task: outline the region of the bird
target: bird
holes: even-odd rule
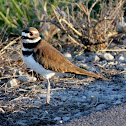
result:
[[[34,71],[38,73],[44,77],[46,80],[47,78],[47,84],[48,82],[47,88],[46,103],[49,104],[50,102],[50,83],[49,79],[55,75],[57,73],[71,73],[83,75],[89,76],[93,77],[97,79],[103,78],[103,77],[92,72],[90,72],[86,70],[80,68],[76,66],[66,58],[64,57],[62,53],[59,52],[59,51],[46,41],[40,37],[39,31],[36,28],[32,27],[26,27],[22,32],[22,55],[24,63],[30,68]]]

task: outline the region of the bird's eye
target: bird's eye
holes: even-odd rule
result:
[[[32,32],[28,33],[31,35],[29,36],[33,36],[34,33]]]

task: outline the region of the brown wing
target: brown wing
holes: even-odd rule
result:
[[[57,50],[52,46],[50,44],[43,40],[42,39],[40,43],[34,50],[33,56],[38,63],[39,61],[39,65],[40,63],[45,69],[52,70],[52,71],[64,73],[65,72],[71,72],[70,69],[73,69],[71,68],[75,66],[68,60]]]
[[[42,40],[41,41],[39,45],[37,45],[37,46],[34,50],[33,56],[38,63],[42,65],[45,69],[51,70],[57,72],[63,73],[67,72],[72,73],[85,75],[97,78],[104,78],[99,75],[97,75],[91,72],[89,72],[74,65],[68,60],[56,49],[48,43],[46,41]]]

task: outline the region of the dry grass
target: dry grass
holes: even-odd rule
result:
[[[118,24],[123,20],[124,12],[123,10],[124,2],[125,1],[121,0],[109,1],[108,3],[104,2],[99,2],[101,1],[97,0],[89,7],[88,6],[89,2],[88,0],[86,4],[80,3],[71,4],[71,6],[69,7],[63,7],[61,8],[52,6],[54,14],[55,15],[51,18],[46,18],[50,16],[48,15],[47,17],[47,14],[44,20],[40,20],[40,22],[49,22],[56,26],[57,27],[50,27],[48,33],[43,35],[46,39],[50,41],[50,38],[52,42],[54,37],[53,37],[56,33],[59,35],[60,41],[65,42],[67,42],[66,38],[67,39],[72,42],[86,50],[91,51],[95,51],[103,49],[109,46],[109,44],[113,41],[111,37],[116,35],[118,34],[117,30]],[[97,13],[94,9],[95,5],[99,5],[100,11]],[[66,37],[62,37],[62,33],[63,34],[65,33]],[[54,34],[52,36],[50,31],[52,31],[52,29]],[[76,8],[76,12],[74,11]],[[56,40],[54,39],[54,41],[58,41]]]

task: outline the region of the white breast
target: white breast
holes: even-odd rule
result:
[[[55,75],[55,72],[48,70],[46,70],[46,69],[41,66],[43,65],[41,65],[35,61],[32,55],[28,56],[24,56],[22,55],[24,61],[27,66],[32,69],[36,72],[37,72],[47,79],[48,79]]]

